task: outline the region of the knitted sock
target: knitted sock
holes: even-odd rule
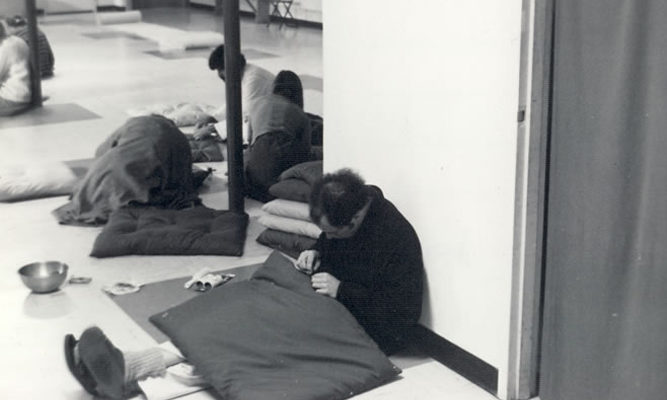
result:
[[[161,349],[155,347],[141,351],[132,351],[123,353],[125,364],[125,382],[129,383],[142,380],[151,377],[164,376],[166,373],[166,365],[163,354]]]

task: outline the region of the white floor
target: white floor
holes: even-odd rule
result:
[[[100,289],[105,285],[120,281],[150,282],[189,275],[206,266],[219,269],[260,262],[271,250],[254,241],[262,228],[256,222],[260,204],[247,200],[251,222],[244,256],[240,258],[203,256],[192,257],[138,256],[98,259],[87,256],[100,229],[58,225],[49,212],[66,202],[64,196],[9,204],[0,203],[1,234],[0,301],[3,308],[0,335],[0,350],[5,357],[0,380],[0,397],[8,399],[84,399],[90,397],[68,373],[63,356],[62,339],[66,333],[78,334],[89,325],[99,325],[124,351],[155,345],[153,339],[116,306]],[[159,103],[195,102],[218,105],[224,102],[224,87],[214,72],[208,70],[206,55],[170,59],[147,53],[159,49],[155,42],[120,36],[93,38],[110,33],[110,27],[96,26],[90,13],[41,17],[41,28],[48,36],[56,56],[56,76],[43,82],[43,94],[49,98],[44,105],[73,103],[97,114],[101,118],[3,129],[0,119],[0,161],[11,163],[61,161],[91,157],[96,146],[128,117],[127,110]],[[248,60],[275,72],[285,68],[317,78],[322,78],[321,29],[255,25],[251,19],[242,19],[242,50],[253,57]],[[360,399],[444,399],[480,400],[495,398],[434,360],[404,369],[401,379],[356,397]],[[61,260],[70,265],[72,275],[93,277],[89,285],[66,285],[59,292],[43,295],[31,294],[22,284],[16,272],[19,266],[38,260]],[[185,30],[205,30],[221,32],[221,20],[208,10],[155,9],[144,14],[144,22],[157,23]],[[321,89],[314,87],[305,92],[306,110],[323,116]],[[205,204],[214,208],[227,209],[226,192],[209,192],[202,195]],[[205,392],[189,396],[193,398],[214,398]],[[220,178],[225,168],[219,168]]]

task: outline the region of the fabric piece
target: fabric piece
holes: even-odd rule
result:
[[[107,224],[94,242],[91,256],[101,258],[134,254],[139,255],[218,255],[239,256],[243,254],[248,222],[248,214],[240,214],[225,210],[215,210],[200,206],[187,209],[176,210],[136,207],[123,208],[112,213]]]
[[[317,239],[320,236],[321,232],[320,228],[312,222],[269,214],[263,214],[258,217],[258,222],[265,227],[286,232],[293,233],[309,237],[313,239]]]
[[[17,201],[44,197],[64,195],[71,193],[78,178],[74,171],[63,162],[32,162],[23,164],[0,165],[0,201]]]
[[[127,110],[126,113],[132,116],[147,116],[152,114],[161,115],[173,121],[178,127],[193,126],[197,122],[209,116],[216,118],[222,112],[220,107],[215,107],[207,104],[191,103],[160,103]]]
[[[152,317],[151,321],[168,334],[176,346],[223,398],[231,400],[240,399],[266,400],[280,398],[295,400],[334,400],[348,398],[387,382],[401,372],[377,347],[347,310],[336,300],[317,294],[311,289],[309,277],[297,271],[291,262],[275,251],[249,281],[230,283]]]
[[[302,162],[309,156],[304,147],[289,134],[285,132],[270,132],[262,135],[250,146],[245,155],[245,175],[246,193],[250,197],[263,202],[271,201],[273,197],[269,191],[270,187],[277,182],[281,173],[289,168]]]
[[[311,186],[303,180],[297,179],[286,179],[276,183],[269,187],[269,194],[276,198],[278,198],[300,202],[308,202],[310,197],[311,190]]]
[[[553,108],[551,115],[545,275],[544,314],[539,397],[544,400],[595,399],[615,400],[664,398],[667,388],[664,372],[667,368],[667,314],[664,309],[667,302],[667,200],[667,90],[667,76],[663,67],[667,64],[667,2],[662,0],[632,1],[611,0],[555,1]]]
[[[320,160],[314,161],[304,162],[296,165],[284,171],[280,176],[280,180],[293,179],[300,179],[312,186],[323,176],[323,162]]]
[[[200,203],[193,181],[192,170],[192,159],[189,144],[184,134],[169,120],[160,116],[132,117],[106,139],[96,150],[95,159],[84,178],[77,184],[69,202],[53,211],[61,224],[86,225],[98,225],[106,223],[110,213],[131,204],[136,205],[156,206],[169,209],[178,209]]]
[[[304,251],[313,248],[316,242],[315,239],[305,236],[273,229],[265,229],[256,239],[259,243],[284,253],[291,257],[296,258]]]
[[[223,144],[221,142],[218,138],[204,138],[199,140],[195,140],[192,135],[186,135],[191,150],[192,158],[192,162],[196,163],[199,162],[217,162],[224,161],[224,157],[222,151]]]
[[[337,298],[352,313],[385,353],[391,354],[407,345],[420,316],[422,307],[424,270],[420,243],[417,235],[410,223],[389,200],[385,199],[380,189],[374,186],[368,186],[372,200],[368,211],[356,233],[351,238],[339,239],[329,238],[323,233],[319,238],[315,249],[319,251],[321,264],[317,272],[328,272],[340,281]]]
[[[307,221],[310,222],[310,211],[309,204],[304,202],[299,202],[283,199],[276,199],[262,205],[262,210],[267,213],[278,216]]]

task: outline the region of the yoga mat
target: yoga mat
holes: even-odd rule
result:
[[[68,103],[64,104],[59,104],[45,105],[41,107],[37,107],[29,110],[21,114],[9,117],[0,117],[0,129],[49,124],[78,121],[92,119],[100,118],[100,116],[74,103]]]
[[[114,11],[97,12],[96,16],[98,24],[102,25],[119,24],[140,22],[142,19],[141,11],[137,10],[132,10],[130,11],[124,11],[112,12]]]
[[[135,23],[122,23],[110,25],[109,29],[120,31],[132,34],[154,41],[158,43],[158,47],[161,52],[178,51],[183,51],[189,48],[196,48],[213,47],[223,43],[224,39],[223,35],[219,32],[207,31],[189,31],[148,23],[139,22]]]
[[[168,337],[158,329],[147,319],[151,316],[175,306],[204,293],[184,288],[185,283],[192,277],[190,276],[173,279],[143,285],[138,292],[117,296],[108,294],[111,299],[155,340],[159,343],[169,341]],[[229,285],[235,282],[249,279],[252,275],[262,264],[255,264],[214,272],[230,273],[237,276],[223,285]]]

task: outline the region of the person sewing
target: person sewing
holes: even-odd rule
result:
[[[248,129],[248,138],[250,145],[244,157],[246,193],[249,197],[265,202],[274,198],[269,193],[270,186],[277,182],[281,173],[294,165],[307,161],[310,153],[311,143],[311,126],[310,121],[303,109],[303,89],[299,76],[291,71],[283,70],[276,77],[272,86],[272,93],[256,100],[249,114]]]
[[[413,227],[391,202],[384,197],[382,192],[377,186],[367,185],[359,175],[348,169],[344,169],[326,175],[312,187],[310,202],[310,215],[313,222],[319,226],[322,232],[314,248],[301,253],[296,263],[296,268],[311,275],[312,286],[317,293],[337,299],[354,315],[360,324],[386,354],[392,354],[409,345],[411,331],[418,321],[421,313],[423,289],[423,262],[420,242]]]
[[[11,116],[22,112],[28,109],[31,104],[32,92],[31,88],[30,55],[29,47],[21,38],[9,34],[9,30],[5,18],[0,18],[0,116]]]
[[[244,55],[240,53],[241,89],[241,103],[244,122],[248,120],[248,116],[254,102],[258,99],[272,93],[273,82],[275,77],[272,73],[256,65],[247,63]],[[215,135],[219,136],[226,131],[225,121],[226,117],[225,106],[214,115],[216,116],[203,116],[195,125],[196,131],[192,134],[195,139],[199,140]],[[224,49],[224,45],[220,45],[213,50],[209,55],[208,64],[210,70],[215,70],[222,81],[226,80]]]

